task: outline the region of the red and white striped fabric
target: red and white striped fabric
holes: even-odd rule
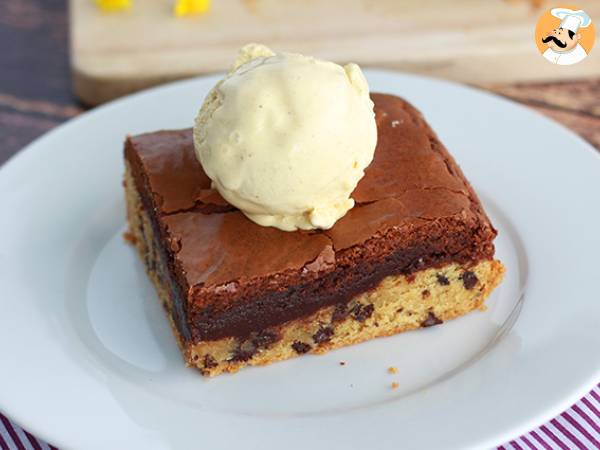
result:
[[[600,383],[592,391],[569,409],[540,427],[517,439],[498,447],[499,450],[536,450],[540,449],[550,450],[559,449],[563,450],[578,449],[600,449]]]
[[[592,391],[569,409],[547,423],[523,436],[499,447],[498,450],[541,450],[600,449],[600,383]],[[0,449],[5,450],[58,450],[53,446],[48,444],[36,438],[11,422],[0,413]]]
[[[36,438],[32,435],[11,422],[4,416],[0,413],[0,449],[5,450],[57,450],[56,447],[50,445]]]

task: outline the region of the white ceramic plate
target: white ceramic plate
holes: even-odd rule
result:
[[[214,77],[184,81],[131,96],[86,113],[37,140],[0,170],[0,409],[32,432],[63,448],[92,449],[120,448],[135,449],[241,448],[248,449],[441,449],[491,447],[529,430],[567,407],[600,380],[598,270],[600,243],[600,158],[594,149],[569,131],[524,107],[476,90],[444,82],[381,71],[367,71],[372,90],[402,95],[420,108],[471,179],[499,231],[497,254],[507,267],[507,278],[488,301],[489,309],[439,326],[378,340],[320,356],[307,356],[267,367],[249,369],[208,380],[184,366],[156,296],[134,251],[123,242],[124,218],[122,144],[126,134],[189,126]],[[386,373],[389,366],[399,367],[396,376]]]

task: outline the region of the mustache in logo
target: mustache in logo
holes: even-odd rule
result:
[[[557,38],[554,36],[548,36],[544,38],[542,38],[542,42],[545,43],[549,43],[547,42],[553,41],[557,46],[561,48],[565,48],[567,45],[566,43],[562,42]]]

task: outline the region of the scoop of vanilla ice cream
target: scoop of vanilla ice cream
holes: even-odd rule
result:
[[[340,65],[297,54],[273,52],[265,46],[251,44],[244,47],[230,72],[209,93],[196,119],[194,130],[194,142],[197,155],[206,173],[213,180],[213,185],[227,201],[238,208],[250,219],[263,226],[271,226],[288,231],[299,229],[328,229],[355,204],[350,196],[373,157],[377,139],[377,130],[368,85],[357,64]]]

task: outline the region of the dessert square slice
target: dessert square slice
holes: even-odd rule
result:
[[[353,194],[357,205],[329,230],[287,232],[253,223],[210,188],[210,181],[195,158],[191,130],[161,131],[128,138],[125,145],[125,184],[130,240],[135,244],[164,306],[187,364],[210,376],[235,371],[246,365],[265,364],[311,352],[320,353],[380,336],[436,325],[479,308],[501,279],[505,268],[493,257],[496,232],[460,168],[416,109],[398,97],[373,93],[379,141],[372,162]]]

